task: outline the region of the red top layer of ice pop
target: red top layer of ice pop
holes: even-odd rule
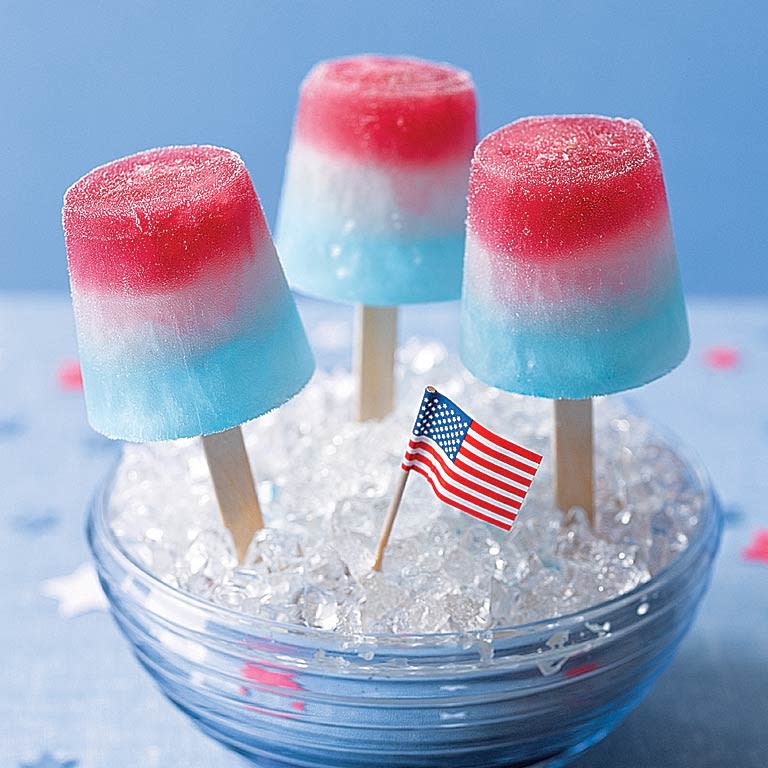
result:
[[[469,193],[468,229],[484,243],[494,249],[529,258],[559,258],[645,228],[654,232],[668,212],[659,155],[653,139],[638,121],[592,116],[527,117],[489,134],[477,147],[472,163]]]
[[[302,84],[295,129],[297,137],[327,151],[339,152],[363,161],[417,164],[470,156],[476,140],[474,87],[468,73],[450,66],[416,59],[367,55],[323,62],[314,67]]]
[[[172,289],[193,280],[203,268],[224,269],[253,255],[253,239],[268,236],[262,211],[248,173],[240,157],[230,150],[207,146],[191,146],[154,149],[121,159],[95,169],[75,183],[65,194],[63,218],[70,269],[74,284],[79,288],[100,290],[141,291]]]

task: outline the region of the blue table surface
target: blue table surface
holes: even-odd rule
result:
[[[86,423],[81,392],[61,386],[61,365],[77,356],[69,299],[63,295],[0,294],[0,702],[0,768],[135,768],[238,765],[238,759],[202,735],[161,696],[129,652],[95,590],[83,533],[84,513],[93,490],[120,448],[92,432]],[[768,400],[768,300],[698,300],[689,301],[693,343],[687,362],[663,380],[627,394],[633,405],[674,431],[697,450],[710,470],[726,511],[726,527],[712,587],[678,655],[642,704],[606,739],[573,763],[580,768],[627,766],[666,768],[733,766],[763,768],[768,765],[768,563],[746,559],[743,554],[761,528],[768,528]],[[300,305],[321,365],[350,364],[351,310],[302,299]],[[458,309],[453,304],[404,309],[401,336],[434,335],[455,347]]]

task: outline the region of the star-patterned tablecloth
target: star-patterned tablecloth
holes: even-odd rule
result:
[[[120,446],[93,433],[86,422],[76,361],[74,330],[68,296],[0,295],[0,768],[177,768],[238,765],[238,758],[202,735],[162,697],[133,658],[109,616],[82,535],[85,510],[94,488],[115,458]],[[676,659],[644,701],[609,737],[573,763],[578,768],[767,768],[768,759],[768,471],[768,301],[698,300],[689,301],[694,346],[681,368],[656,383],[627,394],[633,405],[674,431],[700,454],[712,475],[726,511],[726,528],[711,590]],[[351,309],[302,299],[300,306],[321,366],[350,365]],[[455,348],[458,328],[455,303],[404,309],[400,337],[432,335]]]

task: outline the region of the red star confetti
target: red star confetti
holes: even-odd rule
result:
[[[267,688],[272,687],[283,688],[293,690],[301,690],[301,686],[294,680],[293,674],[276,667],[246,663],[241,672],[245,678]]]
[[[742,551],[743,560],[762,563],[768,565],[768,530],[764,529],[759,529],[754,535],[751,544]]]
[[[598,664],[594,662],[588,662],[569,669],[564,672],[565,676],[571,678],[580,676],[596,670],[598,668]]]
[[[716,370],[730,370],[736,368],[740,361],[740,352],[735,348],[727,346],[716,346],[707,350],[704,354],[704,361],[707,366]]]
[[[57,381],[61,389],[65,391],[82,391],[83,385],[80,363],[76,360],[67,360],[62,362],[57,371]]]
[[[255,683],[255,689],[267,692],[271,689],[279,689],[298,691],[302,690],[301,686],[296,682],[292,673],[275,666],[246,663],[241,672],[246,679]],[[290,714],[277,712],[273,710],[267,710],[255,707],[247,707],[250,710],[279,717],[292,718]],[[305,707],[304,702],[299,700],[290,700],[290,706],[298,712],[303,712]],[[242,695],[250,695],[250,689],[244,686],[240,689]]]

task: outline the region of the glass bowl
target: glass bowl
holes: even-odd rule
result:
[[[560,766],[605,736],[641,699],[675,653],[706,590],[721,531],[721,515],[711,484],[699,464],[683,456],[693,481],[703,489],[706,500],[688,547],[660,573],[630,592],[577,613],[538,622],[468,634],[395,635],[355,637],[276,623],[214,605],[164,584],[122,550],[110,527],[108,513],[114,470],[92,500],[86,533],[113,616],[137,657],[167,697],[203,731],[260,766],[322,768],[409,767]]]

